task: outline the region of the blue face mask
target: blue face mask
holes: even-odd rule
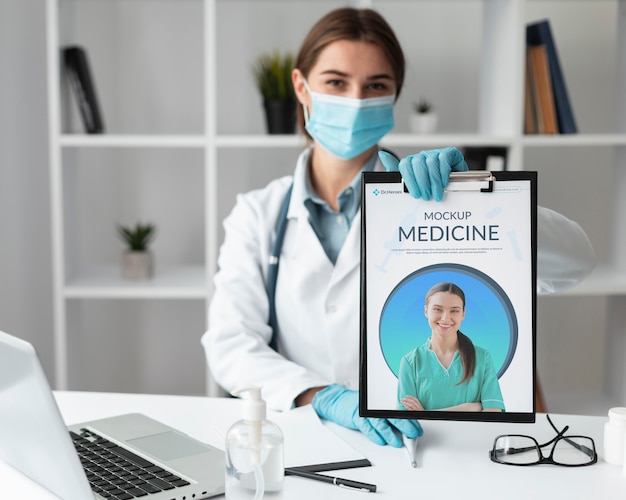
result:
[[[305,85],[312,99],[312,110],[310,116],[304,106],[305,128],[309,134],[327,150],[332,154],[342,159],[351,159],[372,147],[394,127],[393,107],[395,100],[395,95],[373,98],[357,99],[312,92],[306,83]]]

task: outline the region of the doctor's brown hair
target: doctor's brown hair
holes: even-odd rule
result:
[[[396,99],[400,94],[405,74],[405,60],[403,52],[394,32],[390,26],[380,14],[372,9],[340,8],[331,11],[318,20],[308,33],[302,44],[295,60],[294,67],[300,70],[306,79],[316,63],[321,52],[331,43],[342,40],[357,41],[362,41],[374,44],[381,48],[393,68],[396,87]],[[304,128],[304,117],[302,107],[297,105],[297,119],[300,130],[306,135],[310,137]]]
[[[470,380],[474,374],[476,362],[476,358],[475,349],[472,341],[459,330],[457,334],[460,355],[463,368],[463,376],[458,385]],[[441,282],[430,288],[425,297],[425,306],[428,306],[429,299],[435,294],[441,292],[446,292],[456,295],[461,298],[463,305],[465,311],[465,295],[462,289],[457,284],[446,282]]]

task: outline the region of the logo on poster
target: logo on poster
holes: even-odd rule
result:
[[[404,194],[403,190],[399,189],[381,189],[375,188],[372,192],[375,196],[384,195],[392,195]]]

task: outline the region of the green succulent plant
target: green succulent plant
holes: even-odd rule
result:
[[[258,57],[253,67],[253,71],[259,91],[265,101],[274,100],[284,100],[295,99],[291,75],[294,63],[294,56],[289,52],[282,54],[278,51],[275,52],[262,54]]]
[[[147,251],[149,245],[155,237],[156,230],[156,226],[151,223],[141,224],[143,223],[137,223],[134,227],[130,226],[126,226],[119,224],[117,226],[117,231],[120,239],[128,245],[129,250],[134,251]]]
[[[433,109],[433,104],[428,100],[424,98],[422,98],[416,103],[414,103],[414,108],[416,113],[423,114],[428,113],[432,111]]]

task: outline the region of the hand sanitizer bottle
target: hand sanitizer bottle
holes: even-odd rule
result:
[[[284,465],[283,434],[279,427],[266,419],[266,403],[261,397],[261,387],[247,387],[235,391],[233,395],[242,396],[244,400],[243,411],[243,419],[236,422],[231,426],[226,436],[226,479],[225,492],[227,500],[246,500],[250,499],[259,500],[264,497],[281,491],[284,477]]]

